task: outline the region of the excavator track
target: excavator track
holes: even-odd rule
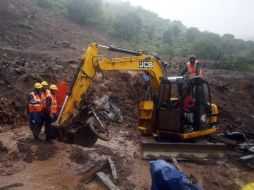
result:
[[[197,157],[203,158],[207,156],[209,155],[207,154],[215,154],[219,156],[224,156],[226,151],[227,151],[233,148],[223,143],[210,143],[205,141],[192,143],[194,142],[175,142],[161,141],[157,141],[152,137],[141,137],[140,140],[142,152],[142,159],[150,159],[163,158],[176,157],[180,155],[184,155],[188,156],[190,155],[194,155]]]

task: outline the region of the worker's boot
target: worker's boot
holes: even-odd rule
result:
[[[39,141],[39,135],[41,130],[41,126],[37,124],[32,127],[33,136],[35,141]]]
[[[39,140],[38,135],[34,135],[36,134],[32,135],[34,136],[34,140],[37,141]]]
[[[45,125],[45,131],[46,137],[45,141],[48,143],[52,143],[52,127],[50,123],[49,125]]]

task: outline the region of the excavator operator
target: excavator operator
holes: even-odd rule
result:
[[[187,72],[188,76],[188,77],[192,77],[199,76],[202,78],[203,78],[203,71],[202,71],[200,63],[197,61],[196,60],[195,56],[193,55],[192,54],[189,58],[189,62],[187,62],[185,68],[181,73],[180,75],[182,76],[186,74]]]

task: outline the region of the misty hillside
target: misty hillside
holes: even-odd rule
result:
[[[216,60],[218,67],[237,70],[248,70],[253,68],[254,62],[253,56],[254,50],[254,42],[237,39],[231,34],[226,34],[222,36],[209,32],[201,32],[196,28],[187,28],[179,21],[172,21],[160,18],[157,14],[139,7],[132,7],[129,2],[93,0],[95,1],[83,0],[23,0],[18,3],[14,1],[1,0],[0,31],[1,38],[0,45],[4,47],[8,46],[16,49],[35,50],[44,50],[46,54],[55,51],[60,52],[59,46],[69,46],[69,52],[64,51],[64,56],[69,54],[73,57],[73,53],[77,48],[81,52],[90,42],[95,41],[106,44],[113,44],[140,49],[144,49],[153,52],[157,52],[163,55],[170,55],[186,57],[194,53],[198,58]],[[7,33],[4,31],[11,31]]]

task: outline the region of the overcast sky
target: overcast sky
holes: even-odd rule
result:
[[[198,28],[202,31],[206,30],[212,32],[221,34],[228,33],[234,34],[237,38],[250,39],[254,40],[254,0],[124,0],[131,2],[131,4],[136,6],[139,5],[146,9],[150,10],[156,13],[163,18],[167,18],[171,20],[179,20],[185,25],[189,27],[193,26]]]

